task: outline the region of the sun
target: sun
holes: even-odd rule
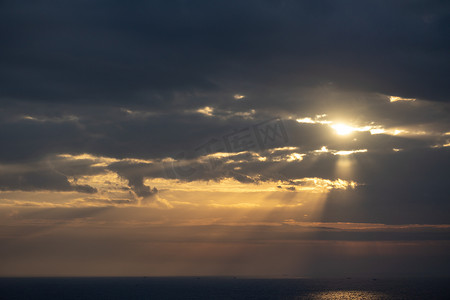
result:
[[[351,133],[356,130],[352,127],[344,124],[335,124],[331,126],[336,132],[339,135],[347,135]]]

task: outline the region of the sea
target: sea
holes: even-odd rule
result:
[[[251,278],[229,277],[87,277],[68,277],[48,278],[36,277],[34,278],[0,278],[0,299],[72,299],[200,299],[206,299],[210,300],[219,299],[450,299],[450,279],[389,279],[375,278],[361,279],[351,278],[329,279],[287,278]]]

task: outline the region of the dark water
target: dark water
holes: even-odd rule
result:
[[[183,278],[155,278],[151,277],[121,278],[0,278],[0,299],[206,299],[210,300],[217,299],[450,299],[450,279],[444,279],[303,279],[260,279],[238,278],[219,278],[207,277],[193,278],[189,277]]]

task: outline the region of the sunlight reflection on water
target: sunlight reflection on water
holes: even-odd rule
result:
[[[309,299],[321,300],[336,299],[345,300],[349,299],[354,300],[365,299],[372,300],[393,299],[385,294],[380,292],[366,291],[350,290],[352,291],[332,291],[320,292],[312,294]]]

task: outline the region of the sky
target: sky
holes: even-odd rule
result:
[[[450,5],[449,1],[323,1],[202,1],[4,0],[0,2],[0,276],[135,276],[390,277],[437,277],[450,275],[450,208],[448,186],[450,179]]]

